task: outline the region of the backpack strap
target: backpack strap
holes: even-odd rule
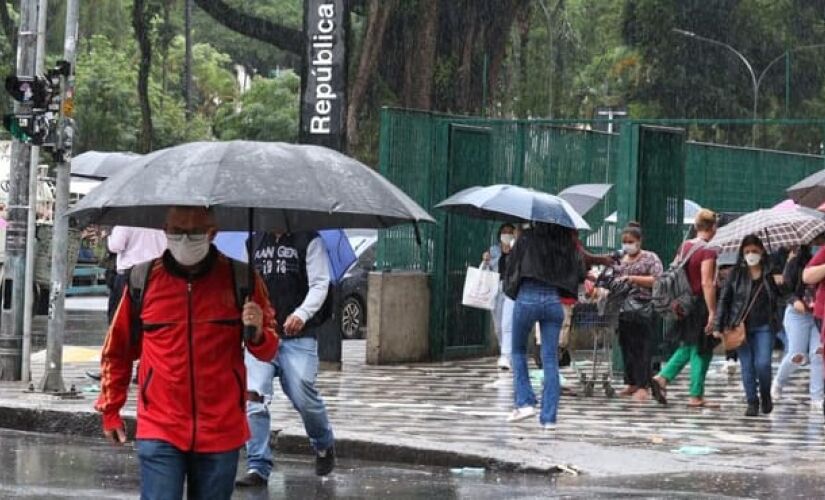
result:
[[[707,247],[707,243],[700,239],[696,239],[698,240],[693,240],[691,248],[685,256],[683,251],[680,252],[681,255],[674,264],[680,268],[684,267],[697,252]]]
[[[233,283],[236,305],[240,311],[242,310],[247,297],[251,296],[252,292],[251,284],[249,282],[249,265],[245,263],[231,259],[229,259],[232,270]]]
[[[136,265],[127,271],[128,275],[128,291],[130,298],[131,305],[130,314],[130,342],[132,346],[137,346],[141,340],[143,329],[142,311],[143,307],[143,301],[155,260],[151,260]]]

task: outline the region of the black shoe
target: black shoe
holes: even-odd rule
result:
[[[85,375],[93,380],[98,381],[102,380],[101,379],[101,372],[99,371],[94,372],[90,371],[85,371]]]
[[[321,476],[327,476],[335,469],[335,456],[334,447],[332,447],[327,450],[316,454],[316,475]]]
[[[772,400],[770,394],[767,395],[762,398],[761,410],[762,408],[762,413],[767,415],[771,413],[773,409],[773,405]]]
[[[666,397],[667,393],[666,389],[660,385],[658,381],[654,378],[652,378],[649,385],[654,398],[659,404],[663,405],[667,405],[668,402]]]
[[[254,471],[249,471],[241,478],[236,480],[235,485],[238,487],[246,487],[255,488],[264,487],[268,485],[268,480],[256,472]]]
[[[759,414],[759,403],[760,402],[757,401],[753,402],[749,402],[748,405],[745,415],[747,417],[757,417]]]
[[[541,355],[540,346],[537,346],[537,349],[533,351],[533,359],[538,369],[543,369],[543,361]]]

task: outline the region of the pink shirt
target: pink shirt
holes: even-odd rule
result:
[[[117,271],[124,271],[139,263],[154,259],[162,255],[167,247],[167,240],[164,232],[160,230],[123,226],[115,226],[108,240],[109,251],[117,254]]]

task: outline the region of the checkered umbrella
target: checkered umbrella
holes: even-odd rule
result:
[[[737,253],[744,237],[750,234],[755,234],[761,238],[768,251],[772,252],[780,249],[809,243],[819,235],[825,233],[825,220],[808,210],[801,209],[783,210],[764,209],[747,214],[720,228],[710,245],[721,248],[721,254]]]

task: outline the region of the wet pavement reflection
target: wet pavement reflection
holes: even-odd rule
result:
[[[235,499],[406,499],[410,500],[584,498],[820,498],[825,480],[814,472],[795,474],[744,473],[726,474],[691,473],[660,475],[635,475],[602,478],[485,472],[473,469],[457,470],[341,460],[334,475],[326,479],[316,478],[310,457],[281,456],[267,489],[237,490]],[[0,430],[0,498],[33,498],[40,499],[89,498],[104,499],[137,498],[139,490],[136,455],[132,447],[115,448],[100,439],[67,437]],[[643,464],[635,464],[634,469],[644,470]]]

